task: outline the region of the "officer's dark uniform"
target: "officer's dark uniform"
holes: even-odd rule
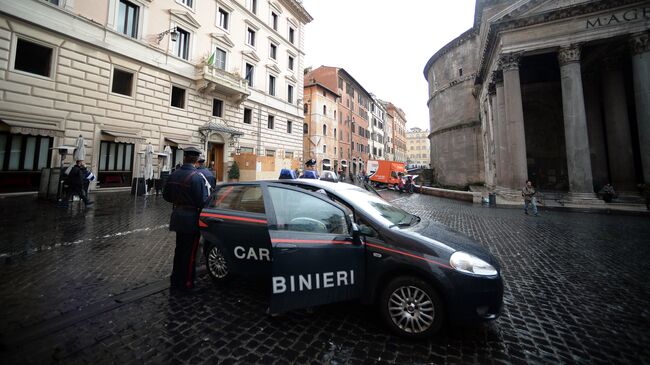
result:
[[[204,175],[212,188],[214,189],[216,185],[216,178],[214,174],[207,168],[202,164],[205,162],[205,158],[201,157],[199,157],[198,161],[200,165],[197,169],[198,171]]]
[[[200,212],[207,201],[209,194],[203,178],[192,163],[185,163],[180,168],[175,170],[169,177],[163,191],[163,196],[166,201],[174,204],[170,222],[170,231],[176,231],[176,246],[172,274],[170,280],[172,289],[188,290],[194,288],[195,272],[195,260],[199,244],[200,232],[198,224]],[[196,156],[200,155],[200,151],[193,147],[189,147],[184,150],[184,155]]]

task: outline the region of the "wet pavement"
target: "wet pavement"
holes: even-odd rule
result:
[[[477,363],[650,363],[650,286],[647,277],[650,267],[650,218],[641,217],[542,211],[542,217],[525,216],[520,209],[493,209],[435,197],[381,192],[384,197],[426,219],[437,220],[477,239],[501,261],[505,287],[503,316],[488,324],[458,328],[446,328],[437,336],[424,341],[409,341],[393,336],[383,327],[375,311],[352,302],[319,307],[312,313],[297,311],[274,317],[267,316],[268,288],[257,280],[239,280],[218,288],[202,273],[198,284],[209,289],[196,296],[172,297],[166,289],[174,247],[174,235],[166,229],[171,206],[156,196],[134,198],[126,193],[94,193],[95,207],[86,211],[79,202],[64,210],[31,197],[0,198],[0,338],[2,363],[293,363],[297,364],[320,363]]]

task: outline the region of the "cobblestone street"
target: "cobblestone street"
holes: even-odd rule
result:
[[[384,198],[424,218],[439,221],[480,241],[500,260],[505,286],[503,315],[496,321],[475,327],[445,328],[440,335],[424,341],[409,341],[394,336],[385,329],[375,311],[354,303],[342,303],[316,308],[314,312],[296,311],[273,317],[266,314],[268,290],[264,283],[253,280],[233,282],[224,287],[214,286],[203,271],[198,284],[209,289],[197,296],[171,297],[166,287],[174,248],[174,234],[166,229],[171,208],[160,196],[134,197],[125,193],[94,193],[95,208],[85,211],[78,202],[66,210],[30,197],[11,197],[0,199],[0,297],[0,338],[2,363],[186,363],[375,363],[540,363],[650,363],[650,284],[646,278],[650,269],[650,218],[644,217],[541,211],[541,217],[524,216],[522,209],[495,209],[429,196],[400,194],[384,191]]]

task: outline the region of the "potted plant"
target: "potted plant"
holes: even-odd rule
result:
[[[240,173],[239,167],[237,162],[235,160],[228,171],[228,177],[229,181],[233,181],[237,182],[239,181]]]

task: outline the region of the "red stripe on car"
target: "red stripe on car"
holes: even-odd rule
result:
[[[267,220],[250,218],[234,216],[218,214],[210,213],[201,213],[200,217],[211,217],[232,220],[247,222],[254,223],[258,223],[267,224]]]
[[[436,261],[419,256],[405,252],[393,249],[378,245],[369,243],[366,243],[367,246],[382,250],[383,250],[399,254],[424,261],[440,266],[450,269],[452,269],[453,268],[449,266]]]
[[[315,244],[352,244],[352,242],[351,241],[347,241],[325,240],[312,240],[290,239],[284,239],[278,238],[276,239],[272,239],[273,244],[274,243],[280,243],[278,242],[287,243],[294,243]]]

